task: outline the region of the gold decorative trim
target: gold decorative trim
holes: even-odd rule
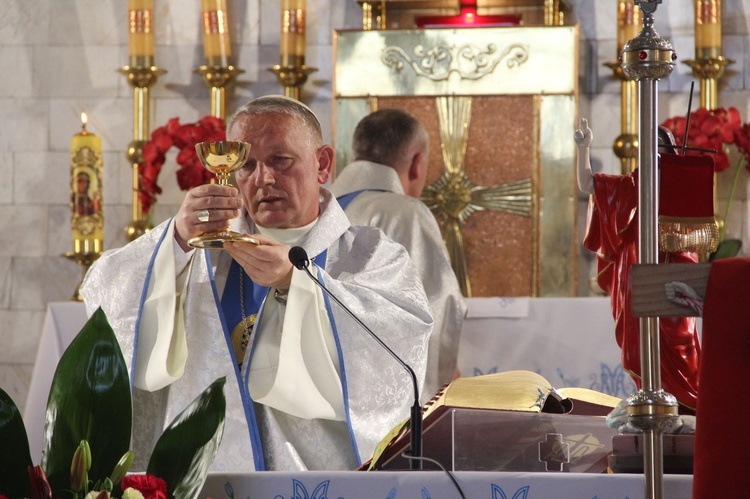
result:
[[[659,246],[661,251],[668,252],[682,252],[711,253],[717,250],[719,242],[719,226],[715,217],[673,217],[660,215],[658,224],[659,230]]]
[[[337,31],[334,36],[335,45],[334,90],[335,99],[364,97],[375,95],[382,97],[391,96],[416,95],[426,96],[459,95],[566,94],[576,92],[578,77],[574,71],[578,44],[578,30],[576,26],[550,27],[457,29]]]
[[[432,184],[423,192],[423,202],[437,206],[439,195],[444,218],[452,211],[455,218],[450,225],[457,230],[452,236],[457,248],[465,246],[466,258],[470,258],[474,242],[464,238],[473,227],[473,218],[480,209],[503,211],[519,216],[525,211],[526,181],[530,187],[528,201],[531,223],[526,225],[532,233],[530,266],[524,271],[530,273],[531,283],[524,291],[532,296],[574,296],[577,288],[577,230],[575,178],[575,143],[569,139],[575,127],[578,95],[578,26],[573,26],[541,27],[407,30],[336,31],[334,37],[334,72],[336,168],[340,170],[348,164],[352,130],[363,116],[383,106],[385,102],[398,106],[391,98],[419,99],[420,119],[431,120],[431,129],[445,127],[444,118],[435,115],[438,111],[421,101],[443,97],[472,98],[472,112],[465,121],[478,120],[483,97],[533,95],[533,151],[529,173],[511,177],[520,185],[478,186],[474,184],[472,165],[453,163],[449,167],[462,173],[449,175],[447,166],[429,179]],[[419,65],[421,58],[409,51],[411,47],[479,47],[486,53],[491,43],[498,47],[508,47],[517,44],[527,48],[528,59],[511,71],[501,68],[476,80],[463,79],[457,74],[438,80],[419,75],[412,69],[406,68],[407,60],[393,54],[405,67],[399,72],[380,61],[386,47],[401,47],[411,55],[411,63]],[[434,77],[448,70],[451,62],[446,59],[428,73]],[[472,144],[483,137],[472,137],[468,145],[466,162],[474,150]],[[447,225],[434,210],[445,236]],[[487,248],[488,252],[502,254],[499,248]],[[473,293],[479,293],[480,282],[475,282]],[[433,142],[445,142],[436,132]],[[497,51],[487,56],[493,61],[499,55]],[[485,183],[500,182],[487,177]]]
[[[528,59],[528,48],[519,44],[514,44],[508,47],[500,54],[493,57],[498,48],[493,42],[484,50],[473,45],[451,46],[440,44],[427,49],[421,44],[414,46],[413,52],[416,57],[412,58],[405,50],[398,46],[388,46],[383,49],[381,60],[385,65],[391,67],[397,72],[403,71],[405,65],[411,66],[417,76],[422,76],[434,81],[447,80],[452,73],[457,73],[461,79],[476,80],[492,73],[499,63],[505,59],[508,69],[512,69],[521,65]]]
[[[436,107],[439,115],[441,145],[445,168],[443,175],[434,183],[426,187],[422,195],[422,200],[430,209],[443,226],[445,241],[453,268],[464,296],[471,297],[471,288],[461,228],[468,218],[477,211],[489,210],[500,211],[522,216],[531,216],[532,200],[532,179],[524,179],[512,182],[485,187],[476,185],[469,179],[464,170],[464,161],[468,140],[468,132],[471,119],[472,97],[462,97],[444,96],[436,98]]]

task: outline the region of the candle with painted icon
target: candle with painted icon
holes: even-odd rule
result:
[[[282,0],[281,44],[281,67],[300,67],[304,65],[306,47],[305,32],[305,21],[306,11],[305,0]]]
[[[695,40],[696,58],[714,58],[720,56],[722,47],[721,24],[721,0],[695,0]]]
[[[227,9],[227,4],[226,0],[201,0],[202,14],[202,23],[204,43],[204,52],[206,59],[206,65],[209,67],[228,67],[231,54],[231,49]]]
[[[130,67],[151,67],[154,63],[154,45],[153,22],[153,0],[128,0],[129,40],[129,53]]]
[[[626,42],[637,36],[642,28],[642,12],[640,8],[636,7],[633,0],[618,0],[617,27],[617,56],[619,56]]]
[[[102,176],[102,146],[100,137],[87,131],[87,114],[81,113],[82,130],[71,139],[70,170],[71,183],[70,188],[71,226],[73,233],[74,252],[78,254],[91,253],[101,253],[103,245]]]

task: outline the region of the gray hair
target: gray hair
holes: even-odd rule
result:
[[[421,138],[428,142],[428,136],[422,124],[410,114],[402,110],[389,108],[376,111],[364,117],[355,128],[352,141],[352,149],[354,160],[365,160],[393,167],[402,159],[404,154],[414,141]]]
[[[283,96],[277,95],[270,95],[257,98],[245,104],[236,111],[227,119],[226,126],[227,133],[239,118],[245,116],[257,116],[267,114],[284,114],[299,119],[308,131],[316,147],[323,144],[322,128],[319,121],[313,112],[309,107],[297,100]]]

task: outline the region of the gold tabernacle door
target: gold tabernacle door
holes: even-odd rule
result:
[[[577,269],[575,150],[573,136],[576,120],[578,88],[578,26],[552,26],[548,27],[346,31],[337,31],[334,37],[335,61],[334,76],[336,169],[342,169],[349,161],[351,137],[358,120],[376,109],[395,107],[409,111],[425,125],[432,141],[427,186],[421,198],[438,218],[461,288],[466,296],[575,296]]]

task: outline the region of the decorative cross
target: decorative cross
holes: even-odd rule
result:
[[[440,127],[441,146],[446,171],[436,182],[426,187],[422,195],[422,200],[431,210],[442,225],[445,241],[450,257],[452,266],[464,296],[471,297],[471,291],[461,227],[470,216],[477,211],[490,210],[500,211],[527,217],[531,215],[532,197],[531,178],[487,187],[474,185],[464,171],[464,161],[468,140],[468,133],[471,116],[472,97],[443,96],[436,98]]]
[[[563,436],[559,434],[546,434],[545,441],[539,443],[539,462],[545,462],[545,471],[563,471],[563,465],[570,462],[570,444],[563,442]]]

